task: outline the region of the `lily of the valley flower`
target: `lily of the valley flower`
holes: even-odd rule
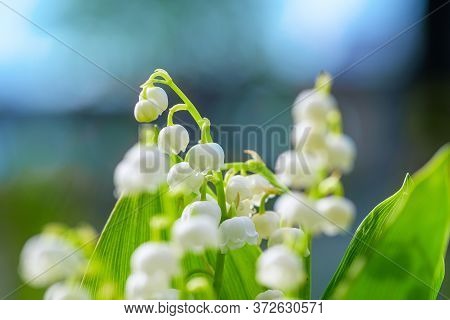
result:
[[[65,283],[63,282],[58,282],[49,287],[46,291],[44,295],[44,300],[86,300],[90,299],[88,292],[83,288],[78,285]]]
[[[157,87],[151,87],[146,89],[146,98],[141,97],[137,104],[135,106],[134,113],[135,117],[138,122],[151,122],[155,120],[167,109],[168,105],[168,98],[166,93],[163,88]]]
[[[81,252],[73,245],[64,239],[56,235],[43,233],[32,237],[25,243],[20,256],[19,270],[21,277],[33,287],[40,288],[48,286],[62,280],[75,276],[79,276],[84,272],[87,262]]]
[[[262,292],[255,297],[255,300],[282,300],[284,299],[284,295],[282,291],[278,290],[270,290],[270,289],[263,292]]]
[[[167,155],[161,153],[156,146],[143,146],[136,144],[125,154],[124,158],[117,166],[114,173],[114,181],[117,195],[135,193],[146,191],[153,192],[163,183],[167,181],[167,173],[169,169],[169,161]]]
[[[142,272],[150,275],[161,272],[166,274],[169,277],[175,276],[179,271],[179,265],[178,256],[174,248],[168,244],[147,242],[141,245],[135,250],[131,258],[131,268],[133,273],[137,273]]]
[[[250,184],[250,189],[253,195],[252,200],[254,205],[259,206],[262,198],[265,195],[273,191],[274,191],[274,187],[272,186],[268,180],[259,174],[253,174],[248,176],[247,177],[247,178]]]
[[[259,283],[271,289],[277,289],[286,292],[290,292],[297,289],[304,281],[306,277],[300,258],[291,251],[283,246],[279,245],[270,248],[263,252],[259,258],[258,257],[257,266],[256,277]]]
[[[175,222],[172,228],[172,240],[180,249],[184,251],[201,252],[209,248],[216,248],[218,244],[218,229],[216,223],[210,218],[206,218],[200,215],[198,216],[192,216],[188,219],[184,220],[180,219]]]
[[[294,107],[292,109],[292,114],[295,122],[298,123],[305,120],[314,122],[318,124],[323,124],[327,121],[327,117],[329,113],[337,108],[337,104],[335,99],[331,94],[327,94],[314,89],[310,89],[301,92],[296,99],[294,103]]]
[[[300,226],[307,231],[314,233],[319,233],[324,222],[323,218],[317,210],[314,202],[307,198],[305,194],[297,192],[290,192],[283,195],[277,199],[274,206],[274,210],[280,214],[281,218],[281,224],[285,226]]]
[[[212,170],[216,171],[223,167],[224,163],[224,152],[222,148],[219,144],[215,143],[206,143],[202,144],[198,144],[192,147],[188,152],[186,156],[186,159],[191,167],[196,170],[203,171],[201,172]]]
[[[158,135],[158,146],[161,152],[168,154],[178,154],[185,151],[189,143],[189,135],[187,130],[183,126],[176,124],[163,128]]]
[[[282,152],[277,159],[275,166],[275,171],[281,182],[290,187],[295,188],[306,188],[310,187],[318,181],[318,171],[320,164],[314,156],[306,153],[299,154],[293,150]]]
[[[326,219],[326,223],[322,226],[322,230],[324,234],[331,236],[341,233],[345,232],[351,225],[355,217],[356,210],[354,204],[349,200],[343,197],[331,196],[330,197],[324,198],[317,201],[316,206],[319,213]]]
[[[231,177],[226,187],[226,198],[228,203],[233,203],[237,201],[237,200],[241,201],[251,199],[253,195],[251,188],[251,181],[247,177],[239,175],[234,175],[236,176]]]
[[[256,230],[258,233],[260,239],[268,239],[274,231],[275,232],[279,227],[280,219],[279,214],[273,211],[267,211],[265,212],[256,214],[252,216],[252,221],[254,222]]]
[[[126,298],[130,300],[146,300],[157,299],[159,294],[169,289],[170,283],[170,278],[163,272],[158,272],[150,275],[146,273],[138,272],[140,273],[134,273],[129,276],[126,283],[125,292]]]
[[[181,220],[185,221],[190,219],[193,217],[202,217],[207,219],[211,219],[212,222],[217,226],[219,225],[221,218],[221,210],[218,204],[215,200],[209,200],[205,201],[196,201],[186,206],[182,213]]]
[[[167,182],[171,191],[176,194],[188,195],[192,193],[198,193],[205,177],[199,172],[191,168],[187,162],[181,162],[171,167],[167,176]]]
[[[327,136],[326,144],[327,142],[328,160],[328,166],[330,170],[338,170],[343,173],[348,173],[353,170],[354,161],[356,154],[356,147],[354,142],[349,136],[345,135],[339,135],[331,134]]]
[[[307,246],[307,241],[305,233],[299,228],[284,227],[276,230],[271,234],[268,243],[268,247],[271,247],[279,245],[283,245],[301,254],[306,257],[310,255],[309,250]]]
[[[258,234],[256,231],[255,226],[252,220],[248,217],[240,216],[242,217],[236,217],[226,220],[221,223],[219,227],[220,237],[220,248],[224,254],[230,250],[235,250],[243,247],[245,244],[256,245],[258,241]]]

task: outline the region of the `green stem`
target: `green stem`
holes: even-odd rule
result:
[[[270,195],[266,193],[266,194],[263,195],[260,201],[259,212],[260,214],[265,213],[266,209],[265,211],[265,205],[266,201],[269,196]]]
[[[223,278],[223,274],[225,262],[225,254],[222,254],[219,249],[217,252],[216,260],[216,264],[214,277],[213,286],[216,293],[217,299],[219,299],[221,287],[222,287]]]
[[[205,201],[207,200],[206,196],[207,192],[207,180],[205,179],[204,178],[203,183],[201,189],[201,201]]]
[[[312,243],[312,237],[310,233],[306,232],[305,234],[307,243],[307,247],[309,251],[309,255],[308,256],[303,258],[304,266],[305,271],[307,276],[306,280],[303,286],[300,288],[299,293],[299,297],[300,299],[309,300],[311,299],[311,257],[312,251],[311,253]],[[300,253],[304,255],[304,252]]]
[[[216,189],[217,199],[219,206],[221,209],[221,215],[222,213],[221,221],[223,221],[227,218],[227,214],[226,203],[224,187],[223,178],[222,172],[218,171],[213,173],[215,178],[216,178],[215,185]]]

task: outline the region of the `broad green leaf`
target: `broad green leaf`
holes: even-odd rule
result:
[[[120,299],[124,297],[124,289],[126,280],[130,273],[130,258],[134,250],[141,244],[152,239],[151,224],[152,218],[176,214],[175,202],[164,189],[155,194],[146,193],[120,198],[112,212],[102,232],[83,280],[82,286],[86,287],[94,299]],[[225,261],[224,278],[220,299],[253,299],[261,290],[254,277],[256,260],[260,253],[260,249],[254,246],[247,246],[228,254]],[[188,275],[197,270],[205,270],[205,260],[209,265],[209,270],[215,266],[215,254],[208,254],[207,260],[198,258],[193,255],[183,260],[184,274]],[[166,239],[165,233],[161,238]]]
[[[450,191],[449,184],[450,148],[447,144],[427,165],[412,178],[407,176],[401,189],[395,194],[378,205],[359,226],[342,260],[323,297],[325,299],[436,299],[444,276],[444,259],[448,243],[450,226]]]

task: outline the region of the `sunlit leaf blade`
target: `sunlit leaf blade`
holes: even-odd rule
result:
[[[156,215],[161,214],[162,203],[160,193],[151,194],[147,193],[137,195],[124,197],[120,198],[112,212],[102,232],[84,278],[82,285],[88,289],[94,299],[117,298],[123,298],[125,282],[130,272],[130,258],[133,251],[142,243],[150,239],[150,230],[149,223],[151,217]]]
[[[345,254],[323,297],[325,299],[436,299],[444,276],[444,258],[448,243],[450,224],[450,190],[449,185],[450,147],[447,145],[420,171],[411,179],[408,175],[402,188],[395,194],[377,206],[360,225]]]
[[[223,283],[219,298],[226,300],[250,300],[255,299],[256,295],[260,293],[263,289],[257,283],[255,277],[256,271],[256,261],[261,252],[259,247],[248,245],[240,249],[231,251],[226,255],[224,272],[223,277]],[[214,267],[216,255],[208,255],[208,259]]]

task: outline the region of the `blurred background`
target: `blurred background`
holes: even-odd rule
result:
[[[406,173],[419,169],[450,136],[450,4],[433,11],[447,1],[406,0],[222,1],[113,1],[1,0],[0,8],[0,298],[42,298],[42,292],[25,287],[10,294],[21,282],[17,274],[18,254],[27,238],[39,232],[47,222],[58,221],[74,226],[81,222],[88,222],[101,230],[115,202],[112,177],[115,166],[129,147],[137,141],[138,128],[132,113],[140,85],[156,67],[167,69],[205,116],[215,123],[266,126],[274,125],[291,126],[291,114],[287,109],[301,90],[311,87],[318,72],[325,69],[336,77],[333,90],[343,113],[345,131],[356,140],[359,154],[354,172],[344,180],[347,195],[358,206],[358,218],[354,228],[373,207],[399,188]],[[320,238],[314,242],[313,269],[313,296],[319,298],[339,262],[350,239],[347,235],[333,238]],[[227,144],[226,153],[240,157],[241,151]],[[450,281],[446,279],[443,291],[450,295]],[[274,153],[283,152],[288,146],[274,146]],[[272,167],[274,155],[265,156]],[[258,151],[259,145],[250,146]]]

